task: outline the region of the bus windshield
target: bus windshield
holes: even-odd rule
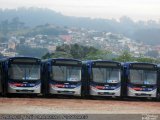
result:
[[[9,69],[9,77],[10,79],[21,80],[39,80],[40,78],[40,65],[32,65],[18,64],[11,64],[11,67]]]
[[[156,71],[146,70],[132,70],[134,69],[130,70],[130,82],[134,84],[156,84],[157,80],[157,72]]]
[[[72,82],[76,81],[76,82],[81,80],[81,67],[71,66],[52,66],[52,70],[51,77],[52,80],[61,81],[72,81]]]
[[[120,73],[120,69],[112,68],[92,68],[93,77],[93,81],[95,82],[102,83],[119,83],[120,81],[120,75],[121,77]]]

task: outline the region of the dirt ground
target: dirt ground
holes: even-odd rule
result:
[[[118,114],[160,114],[160,102],[144,101],[130,101],[110,100],[91,100],[75,99],[71,99],[53,98],[0,98],[0,114],[73,114],[71,113],[78,114]]]

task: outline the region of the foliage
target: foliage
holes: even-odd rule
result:
[[[160,60],[152,58],[144,57],[140,57],[136,58],[137,63],[138,62],[142,62],[155,63],[160,63]]]
[[[46,53],[43,57],[42,55],[42,59],[55,58],[72,58],[74,57],[69,54],[65,52],[62,52],[58,51],[54,53]]]
[[[9,34],[15,32],[13,31],[18,31],[24,29],[25,28],[24,24],[25,25],[24,23],[20,21],[18,17],[14,17],[13,20],[12,18],[10,22],[8,19],[7,19],[0,22],[0,32],[5,36],[7,36]]]
[[[63,44],[65,45],[57,46],[55,53],[49,53],[45,54],[42,58],[44,59],[53,58],[71,58],[83,60],[99,60],[97,59],[106,60],[110,60],[122,62],[143,62],[156,63],[160,63],[160,60],[152,58],[144,57],[145,56],[135,57],[133,56],[127,51],[122,52],[119,56],[113,58],[113,54],[109,51],[105,51],[99,50],[93,47],[89,47],[76,44],[69,45]]]
[[[125,51],[123,53],[116,58],[113,58],[113,60],[123,62],[131,61],[135,61],[135,59],[129,52]]]
[[[65,58],[71,58],[84,60],[91,59],[104,59],[109,52],[105,51],[102,51],[97,49],[93,47],[84,46],[77,44],[73,44],[69,45],[63,44],[65,45],[57,46],[57,47],[55,52],[50,54],[51,53],[48,53],[42,57],[43,59],[52,58],[60,58],[58,57]]]
[[[85,58],[85,60],[99,60],[97,59],[106,60],[111,60],[112,57],[110,56],[112,53],[108,51],[105,51],[99,50],[93,53],[89,53]]]
[[[61,34],[66,35],[69,33],[62,27],[55,26],[48,24],[44,24],[46,25],[40,25],[29,31],[28,30],[28,34],[27,32],[25,36],[34,36],[38,34],[47,35],[63,35]]]
[[[47,49],[43,48],[32,48],[28,46],[22,45],[21,46],[17,46],[16,51],[19,55],[28,56],[41,57],[47,53],[49,51]]]
[[[142,62],[155,63],[160,63],[160,60],[153,58],[146,57],[142,56],[138,57],[133,57],[129,52],[125,51],[123,53],[116,58],[115,58],[112,60],[123,62],[129,62],[127,61],[134,62]]]

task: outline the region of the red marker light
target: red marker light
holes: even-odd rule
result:
[[[64,88],[64,85],[62,84],[57,84],[53,86],[60,88]]]
[[[102,90],[106,87],[103,86],[96,86],[95,88]]]
[[[22,87],[23,85],[24,84],[18,83],[9,83],[10,86]]]
[[[141,88],[136,88],[138,87],[134,88],[133,89],[137,91],[139,91],[143,89]]]
[[[24,85],[19,83],[15,83],[12,85],[19,87],[23,86]]]

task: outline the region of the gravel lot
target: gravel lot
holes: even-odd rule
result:
[[[144,101],[130,101],[110,100],[90,100],[76,99],[72,99],[52,98],[0,98],[0,113],[3,114],[58,114],[73,114],[71,113],[78,114],[96,114],[94,113],[101,114],[148,114],[160,114],[160,102]]]

